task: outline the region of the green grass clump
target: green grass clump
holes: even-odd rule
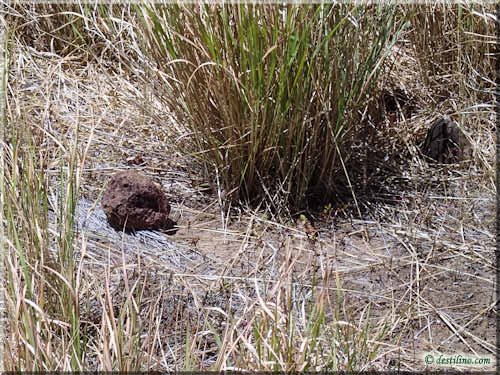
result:
[[[2,120],[2,131],[0,143],[0,160],[2,172],[0,182],[2,209],[0,213],[3,227],[2,238],[6,291],[5,295],[7,316],[6,323],[7,338],[4,344],[4,368],[11,371],[45,371],[60,368],[82,370],[85,342],[81,329],[78,289],[80,275],[77,271],[74,256],[76,249],[75,210],[79,187],[77,136],[68,147],[50,137],[40,124],[31,122],[26,119],[27,114],[18,108],[7,90],[10,64],[15,65],[10,59],[9,46],[10,39],[6,37],[4,46],[5,60],[2,72],[2,92],[6,93],[5,103],[6,113]],[[59,157],[59,187],[54,185],[45,169],[51,156]],[[50,226],[50,211],[52,210],[56,225]]]
[[[213,180],[217,177],[225,191],[236,199],[258,202],[263,198],[272,203],[284,198],[294,207],[302,206],[312,197],[325,201],[331,198],[348,172],[343,165],[354,153],[353,143],[358,142],[365,128],[362,123],[363,113],[372,97],[383,61],[397,37],[402,23],[396,21],[395,8],[391,6],[318,5],[284,6],[245,5],[221,6],[206,5],[188,6],[169,5],[141,8],[144,18],[144,29],[150,52],[167,79],[165,101],[179,122],[190,130],[190,138],[186,145],[201,162],[207,175]]]
[[[58,367],[57,360],[65,361],[68,369],[81,370],[85,344],[81,332],[78,295],[75,291],[78,287],[78,275],[73,257],[75,249],[74,244],[75,239],[74,218],[77,184],[73,159],[66,165],[61,165],[61,190],[57,200],[57,235],[52,234],[49,224],[49,179],[42,169],[44,159],[43,152],[38,152],[35,140],[30,134],[31,129],[16,129],[11,127],[11,145],[1,144],[5,152],[3,161],[5,168],[2,186],[3,216],[5,220],[6,277],[6,292],[8,315],[7,327],[10,338],[7,342],[7,353],[16,353],[13,357],[6,353],[5,364],[6,368],[11,369],[35,371],[44,371]]]

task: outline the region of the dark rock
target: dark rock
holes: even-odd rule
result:
[[[168,218],[170,211],[170,206],[166,197],[159,184],[157,184],[151,179],[132,171],[126,171],[117,173],[113,176],[102,198],[102,206],[110,225],[117,230],[159,230],[169,234],[175,234],[175,222]]]
[[[428,131],[427,135],[422,145],[421,152],[427,157],[440,163],[455,163],[460,161],[470,155],[471,148],[467,139],[457,123],[446,117],[444,117],[436,120]]]

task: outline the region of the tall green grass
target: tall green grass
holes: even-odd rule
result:
[[[12,340],[8,340],[9,350],[5,353],[16,353],[15,357],[6,358],[7,368],[40,371],[56,368],[55,359],[51,351],[56,349],[45,344],[53,343],[49,336],[59,336],[61,346],[69,346],[67,359],[72,370],[80,369],[82,358],[82,345],[80,331],[78,294],[74,292],[77,288],[77,274],[73,257],[75,232],[73,223],[75,202],[75,188],[74,171],[69,165],[61,168],[62,185],[58,201],[59,216],[57,234],[51,234],[49,224],[48,178],[41,170],[37,147],[23,130],[12,132],[12,143],[8,145],[4,144],[6,163],[3,185],[4,215],[6,225],[5,236],[7,254],[7,297],[10,320],[8,326]]]
[[[142,8],[144,33],[148,41],[149,51],[167,78],[165,102],[175,115],[177,121],[191,131],[186,146],[201,162],[209,179],[219,178],[225,192],[233,198],[253,202],[264,198],[271,206],[282,197],[296,207],[303,205],[313,196],[327,201],[337,190],[339,183],[347,172],[343,166],[353,153],[352,146],[364,131],[361,116],[374,92],[384,59],[397,39],[402,23],[396,22],[395,7],[388,5],[360,6],[359,5],[237,5],[151,6]]]
[[[4,362],[5,369],[35,371],[41,371],[59,368],[58,361],[65,364],[61,368],[81,370],[85,343],[81,331],[78,292],[78,273],[74,258],[76,236],[74,223],[78,186],[78,175],[75,170],[78,166],[76,147],[72,146],[73,152],[66,154],[64,145],[54,151],[60,158],[59,186],[56,190],[56,201],[57,207],[53,207],[57,230],[53,233],[49,224],[49,212],[51,208],[49,201],[49,176],[45,171],[47,160],[51,151],[40,146],[51,142],[38,125],[25,123],[19,117],[17,122],[7,121],[7,116],[3,119],[2,162],[4,166],[2,180],[2,213],[4,228],[6,280],[7,331],[9,339],[5,341]],[[14,109],[7,103],[8,118],[12,119]],[[7,76],[7,64],[3,73]]]

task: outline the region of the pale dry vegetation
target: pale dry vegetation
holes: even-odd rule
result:
[[[1,155],[2,241],[4,258],[5,312],[3,369],[10,370],[334,370],[423,370],[426,366],[421,353],[431,351],[491,358],[496,353],[495,234],[496,173],[495,168],[495,7],[477,5],[338,6],[230,6],[76,5],[7,5],[2,12],[4,27],[4,108]],[[172,215],[181,228],[173,238],[149,230],[127,235],[109,228],[99,202],[109,176],[122,169],[136,169],[160,182],[171,199]],[[432,164],[419,153],[419,145],[432,121],[445,114],[457,120],[473,147],[471,158],[455,164]],[[493,364],[474,369],[491,370]]]

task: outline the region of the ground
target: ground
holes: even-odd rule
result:
[[[14,120],[35,122],[58,140],[70,141],[78,131],[81,148],[82,168],[81,193],[77,210],[78,226],[84,245],[78,255],[83,269],[86,288],[81,296],[83,317],[97,326],[103,312],[99,297],[109,285],[116,308],[126,298],[128,287],[124,280],[140,280],[144,283],[142,315],[152,314],[160,321],[150,341],[165,338],[156,348],[158,352],[148,357],[152,368],[173,369],[186,348],[176,345],[191,333],[200,367],[207,368],[230,357],[235,348],[226,348],[224,358],[215,355],[221,339],[226,345],[244,341],[248,322],[259,319],[258,311],[295,309],[298,327],[307,324],[307,315],[299,305],[321,290],[338,308],[337,322],[344,322],[345,336],[361,340],[355,327],[369,326],[368,352],[375,353],[366,368],[414,370],[425,369],[422,352],[465,353],[472,358],[495,354],[495,218],[494,131],[486,125],[494,122],[494,114],[478,111],[459,118],[474,147],[472,161],[448,165],[430,164],[417,155],[417,146],[442,107],[421,108],[410,118],[398,119],[397,128],[409,134],[406,144],[400,144],[411,155],[401,174],[386,181],[399,193],[397,203],[376,199],[363,201],[362,216],[354,215],[355,208],[332,207],[310,222],[288,217],[273,217],[268,213],[242,206],[225,211],[218,191],[211,191],[188,157],[179,153],[172,143],[172,127],[179,127],[154,95],[146,92],[140,83],[93,61],[86,62],[35,51],[24,46],[16,46],[9,84],[10,115]],[[147,231],[124,234],[109,227],[100,204],[100,197],[112,174],[125,170],[137,170],[161,184],[170,201],[172,218],[181,229],[173,236]],[[47,171],[57,174],[59,153],[47,162]],[[240,363],[232,357],[233,369],[243,365],[245,358]],[[51,189],[55,200],[59,187],[55,183]],[[140,165],[130,164],[130,158],[140,158]],[[99,362],[99,358],[88,358],[89,365]],[[309,228],[313,227],[317,234],[311,235]]]

